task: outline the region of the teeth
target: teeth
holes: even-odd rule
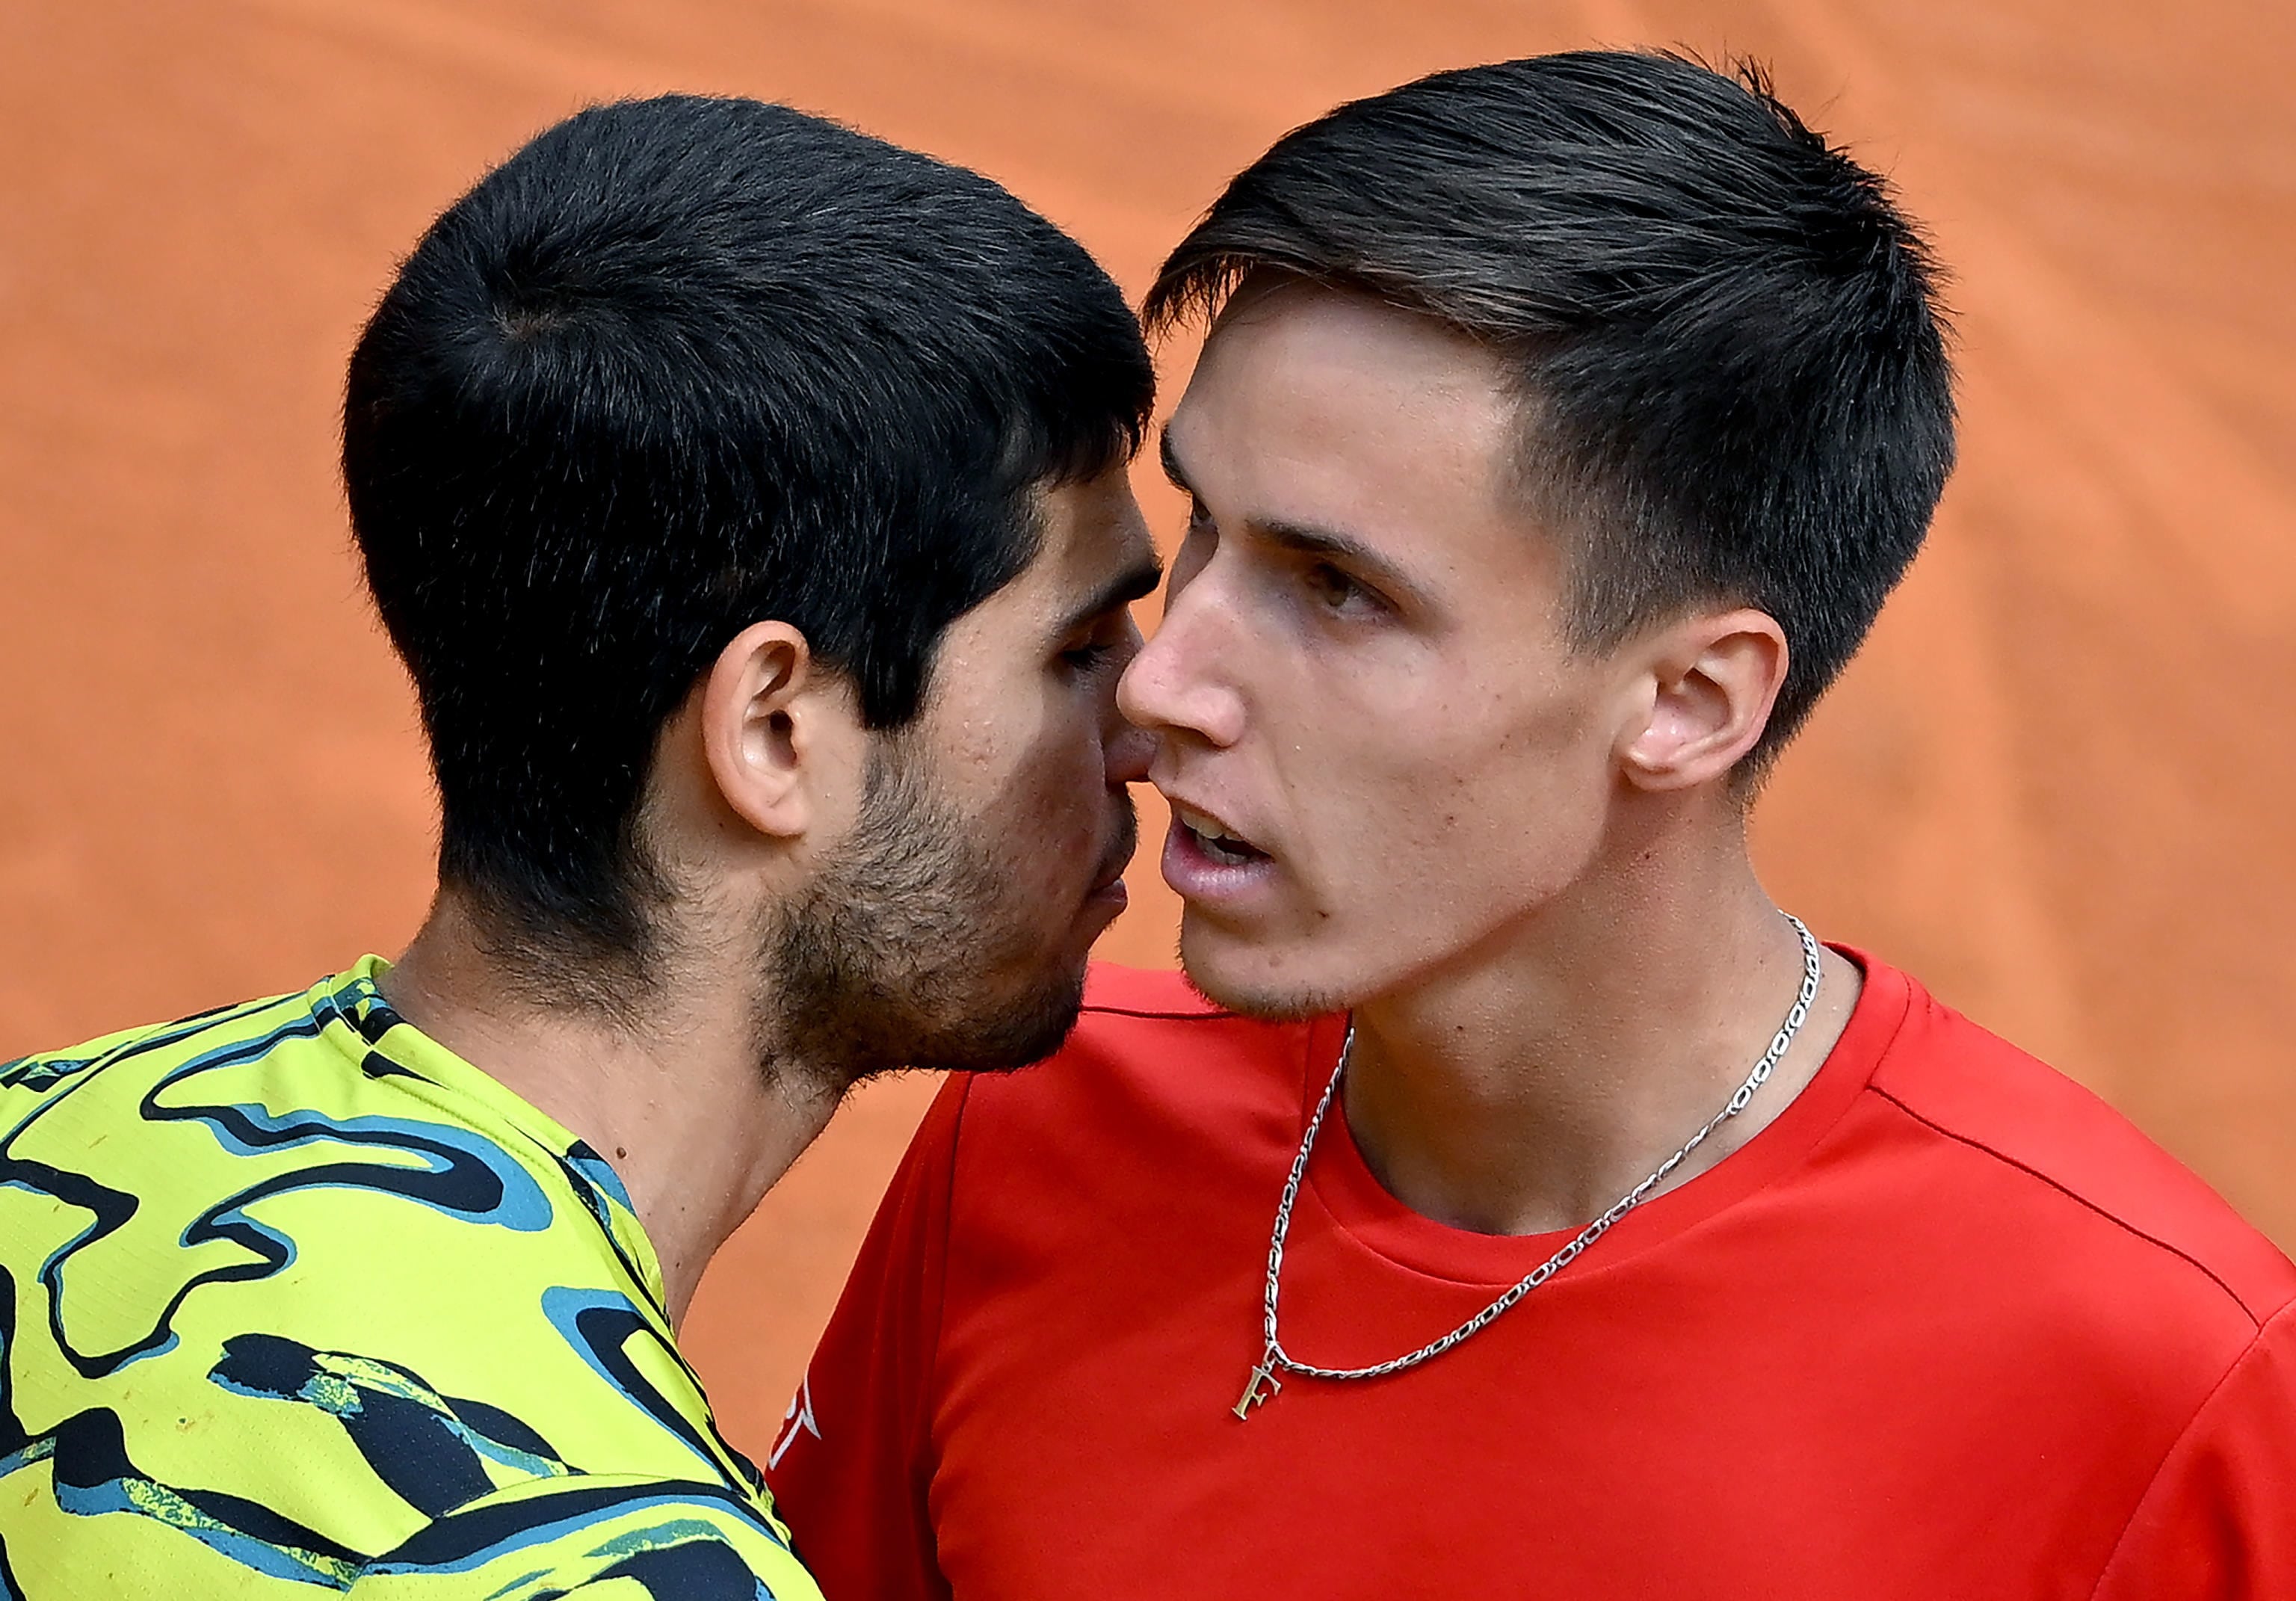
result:
[[[1175,808],[1175,815],[1179,823],[1195,835],[1204,850],[1214,859],[1228,865],[1241,865],[1261,858],[1262,853],[1248,841],[1229,832],[1217,820],[1186,808]]]
[[[1227,845],[1249,845],[1241,837],[1231,834],[1215,820],[1185,808],[1177,808],[1176,814],[1181,822],[1193,832],[1207,841]]]

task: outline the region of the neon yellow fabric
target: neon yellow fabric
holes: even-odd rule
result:
[[[818,1601],[751,1466],[721,1440],[661,1310],[660,1269],[620,1184],[603,1160],[565,1129],[396,1017],[374,987],[384,965],[372,957],[313,989],[0,1066],[0,1597],[285,1597],[333,1588],[365,1601],[508,1601],[566,1594]]]

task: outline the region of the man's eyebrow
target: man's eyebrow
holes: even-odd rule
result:
[[[1301,556],[1337,559],[1374,585],[1388,592],[1394,599],[1431,603],[1421,585],[1387,557],[1357,538],[1331,530],[1286,521],[1253,519],[1248,525],[1250,531],[1267,542]]]
[[[1103,583],[1090,597],[1072,609],[1059,626],[1058,634],[1064,637],[1154,592],[1162,579],[1160,560],[1149,554]]]
[[[1398,600],[1411,600],[1431,608],[1433,602],[1423,587],[1366,543],[1345,533],[1309,525],[1254,518],[1247,521],[1246,531],[1296,554],[1340,560]],[[1197,499],[1201,498],[1181,465],[1167,427],[1160,437],[1160,461],[1164,473],[1176,488]]]

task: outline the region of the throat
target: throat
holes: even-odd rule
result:
[[[1341,1096],[1349,1134],[1370,1172],[1390,1196],[1420,1217],[1466,1233],[1521,1237],[1574,1230],[1600,1215],[1620,1194],[1616,1181],[1631,1162],[1601,1158],[1599,1133],[1488,1097],[1396,1098],[1358,1065],[1349,1071]]]
[[[1816,951],[1815,984],[1803,943],[1782,917],[1790,962],[1770,961],[1734,991],[1734,1003],[1663,1018],[1595,1011],[1596,1026],[1476,1036],[1455,1026],[1434,1036],[1391,1028],[1389,1017],[1371,1009],[1358,1018],[1341,1097],[1349,1131],[1373,1175],[1396,1201],[1428,1219],[1478,1235],[1521,1236],[1581,1229],[1641,1188],[1636,1205],[1690,1182],[1744,1146],[1780,1115],[1816,1076],[1846,1026],[1861,978],[1853,964],[1832,951]]]

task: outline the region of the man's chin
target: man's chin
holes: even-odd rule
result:
[[[1181,965],[1189,983],[1213,1003],[1241,1016],[1273,1022],[1303,1022],[1342,1010],[1345,1004],[1324,990],[1268,973],[1270,960],[1264,948],[1211,932],[1192,915],[1184,915],[1180,948]]]
[[[1071,971],[1046,980],[1031,991],[970,1010],[966,1024],[921,1041],[913,1065],[935,1070],[986,1073],[1013,1072],[1052,1056],[1065,1042],[1081,1012],[1085,984],[1084,965],[1078,961]]]

